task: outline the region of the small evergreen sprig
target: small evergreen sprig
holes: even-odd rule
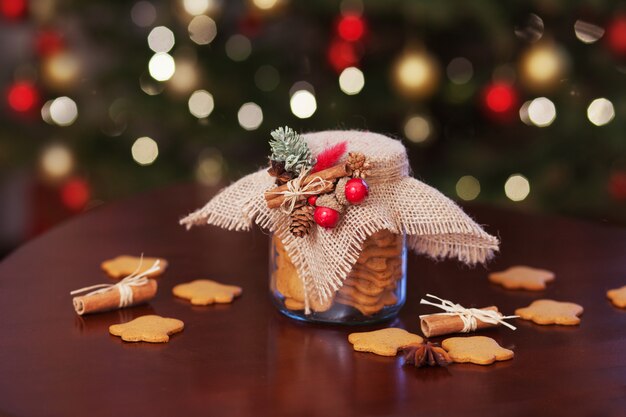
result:
[[[269,142],[272,152],[270,160],[274,162],[280,162],[284,163],[284,169],[295,177],[299,175],[304,170],[308,170],[314,165],[315,161],[307,144],[302,136],[289,127],[285,126],[277,129],[271,132],[272,139]]]

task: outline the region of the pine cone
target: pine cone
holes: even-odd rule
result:
[[[314,223],[314,215],[315,207],[305,204],[301,206],[294,209],[290,216],[291,220],[290,226],[290,230],[293,235],[297,237],[302,237],[308,234],[310,229]]]
[[[347,206],[349,203],[346,198],[345,195],[345,187],[350,178],[348,177],[343,177],[338,180],[338,181],[335,187],[335,191],[334,194],[338,202],[343,206]]]
[[[327,207],[337,211],[342,215],[345,211],[345,207],[339,202],[334,193],[329,193],[327,194],[323,194],[318,197],[316,201],[316,206],[321,207]]]
[[[276,177],[275,183],[279,186],[284,184],[293,179],[293,175],[285,170],[285,163],[281,161],[270,160],[270,166],[267,171],[271,176]]]
[[[370,164],[366,157],[363,153],[353,152],[349,152],[347,160],[347,164],[351,171],[354,178],[361,178],[365,179],[369,174]]]

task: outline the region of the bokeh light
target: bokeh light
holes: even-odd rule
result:
[[[336,39],[331,42],[327,52],[327,58],[331,66],[339,73],[346,68],[358,64],[359,60],[361,54],[354,44],[340,39]]]
[[[253,4],[258,8],[262,10],[269,10],[273,8],[277,5],[279,1],[277,0],[252,0]]]
[[[52,125],[55,123],[54,122],[51,117],[50,112],[50,107],[53,101],[54,100],[49,100],[44,103],[44,104],[41,109],[41,115],[43,120],[47,123]]]
[[[148,137],[139,137],[133,144],[131,148],[131,154],[133,158],[138,164],[143,166],[152,164],[157,158],[159,153],[158,144],[152,138]]]
[[[593,24],[579,19],[575,22],[574,27],[575,34],[577,38],[584,43],[589,44],[593,43],[599,40],[605,33],[604,29],[599,26]]]
[[[626,16],[623,12],[617,14],[607,25],[606,41],[612,52],[618,55],[626,55]]]
[[[35,46],[38,54],[42,56],[49,56],[59,52],[65,47],[65,43],[61,34],[55,30],[49,29],[45,29],[40,31],[37,35],[35,42]]]
[[[31,83],[25,82],[18,82],[11,86],[8,91],[7,100],[10,107],[14,110],[20,112],[26,112],[32,110],[37,103],[39,95],[35,87]]]
[[[61,96],[52,101],[49,108],[51,121],[60,126],[68,126],[74,123],[78,116],[78,109],[76,103],[70,98],[65,96]]]
[[[230,37],[226,42],[225,47],[227,56],[232,60],[238,62],[244,61],[250,56],[252,48],[250,40],[246,36],[239,34],[237,34]]]
[[[522,56],[520,63],[521,67],[520,69],[522,80],[527,87],[534,91],[546,91],[555,88],[561,80],[566,75],[568,64],[568,59],[563,49],[551,43],[542,43],[532,47]]]
[[[263,65],[256,71],[254,77],[255,85],[262,91],[266,92],[270,92],[276,89],[280,82],[280,75],[276,68],[270,65]]]
[[[11,20],[17,20],[23,17],[27,13],[28,7],[29,9],[27,0],[2,0],[0,3],[0,15],[4,18]]]
[[[212,95],[208,91],[204,90],[196,90],[190,97],[188,101],[188,107],[191,114],[197,118],[204,118],[210,115],[214,108],[214,100]]]
[[[293,114],[298,118],[303,119],[310,118],[315,112],[317,108],[317,105],[315,97],[310,91],[304,90],[296,90],[292,95],[290,101],[290,107]]]
[[[77,81],[82,69],[82,65],[78,56],[71,52],[67,51],[63,51],[47,56],[42,63],[42,78],[47,84],[58,89],[69,87]]]
[[[249,102],[242,105],[239,110],[237,115],[240,126],[246,130],[250,131],[255,130],[262,124],[263,118],[263,113],[261,107],[256,104],[257,103]]]
[[[166,81],[170,79],[174,74],[176,69],[175,62],[172,56],[167,53],[161,52],[156,54],[150,59],[148,67],[150,75],[157,81]]]
[[[219,184],[223,177],[224,161],[220,152],[215,149],[205,149],[200,154],[196,168],[195,175],[198,182],[207,186],[214,186]]]
[[[66,182],[61,189],[61,199],[64,205],[70,209],[76,211],[82,210],[87,204],[90,198],[91,194],[90,188],[88,184],[84,179],[78,178],[73,178]]]
[[[200,15],[193,18],[188,26],[188,32],[191,40],[198,45],[206,45],[212,42],[216,36],[217,32],[217,27],[215,21],[209,17],[204,15]]]
[[[522,201],[527,198],[530,192],[530,183],[523,175],[519,174],[512,174],[507,180],[504,185],[505,195],[511,200],[517,202]]]
[[[500,82],[489,85],[484,91],[485,97],[485,105],[490,112],[497,114],[507,114],[514,110],[517,103],[517,94],[513,87],[509,84]]]
[[[528,118],[533,125],[540,127],[545,127],[552,124],[556,117],[556,109],[554,103],[546,97],[540,97],[531,101],[528,107]]]
[[[532,101],[527,101],[522,104],[522,105],[519,110],[519,116],[521,121],[525,124],[529,126],[532,126],[533,124],[529,117],[528,110],[529,107]]]
[[[210,12],[214,10],[216,6],[215,4],[215,0],[183,0],[183,7],[187,13],[194,16],[201,15],[205,13]]]
[[[341,91],[348,95],[355,95],[359,93],[363,88],[365,83],[364,76],[362,71],[355,67],[350,67],[343,70],[339,77],[339,83]]]
[[[60,180],[70,175],[74,167],[74,158],[70,150],[65,145],[55,144],[45,148],[40,157],[40,170],[45,178],[52,181]]]
[[[412,142],[416,143],[420,143],[424,142],[429,139],[432,133],[432,126],[430,121],[424,116],[418,115],[414,115],[409,118],[406,122],[404,126],[404,133],[407,139]]]
[[[535,42],[541,39],[543,35],[544,31],[544,23],[542,19],[537,15],[531,12],[525,19],[523,23],[519,25],[514,28],[514,33],[518,38],[528,42]]]
[[[446,68],[446,73],[451,82],[458,85],[466,84],[468,82],[472,79],[474,72],[472,63],[467,59],[463,57],[458,57],[453,59],[452,59]]]
[[[423,52],[411,52],[403,55],[395,63],[393,72],[395,84],[399,93],[410,97],[423,98],[432,94],[437,89],[439,78],[439,74],[438,65],[434,58]]]
[[[160,94],[164,90],[165,86],[161,83],[156,81],[150,76],[146,72],[139,77],[139,82],[141,90],[148,95],[153,96]]]
[[[168,82],[171,91],[178,93],[188,93],[196,87],[199,81],[200,76],[198,72],[198,65],[194,60],[184,58],[180,59],[176,59],[176,69],[174,74]]]
[[[607,124],[613,119],[615,115],[615,111],[612,102],[605,98],[598,98],[591,102],[587,109],[587,116],[590,122],[597,126],[602,126]]]
[[[476,199],[480,193],[481,190],[480,183],[476,178],[470,175],[467,175],[462,177],[457,181],[455,189],[457,194],[459,198],[466,201],[470,201]]]
[[[142,27],[148,27],[152,25],[155,21],[157,17],[156,9],[153,4],[148,1],[142,1],[135,3],[131,10],[131,19],[137,26]]]
[[[164,26],[157,26],[151,30],[149,34],[147,39],[149,47],[151,50],[157,53],[160,52],[169,52],[173,47],[175,43],[175,39],[174,34],[170,29]]]
[[[347,41],[353,42],[358,40],[362,38],[365,32],[365,24],[363,20],[360,16],[351,14],[347,14],[342,17],[339,22],[337,26],[337,32],[341,38]]]

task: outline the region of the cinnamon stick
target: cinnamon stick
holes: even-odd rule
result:
[[[301,185],[304,186],[310,183],[316,178],[320,178],[328,181],[351,175],[351,171],[347,164],[340,164],[312,174],[303,179]],[[278,193],[280,193],[288,190],[287,184],[283,184],[283,185],[276,187],[269,191],[265,192],[265,198],[267,201],[276,200],[280,200],[282,205],[282,200],[284,200],[284,195]],[[279,203],[276,207],[281,205]]]
[[[119,308],[120,296],[118,288],[114,287],[109,291],[91,295],[78,296],[73,298],[73,305],[75,310],[78,315],[100,312]],[[153,279],[149,279],[146,284],[138,286],[131,286],[133,294],[133,301],[131,305],[136,305],[148,301],[154,297],[157,291],[157,282]]]
[[[458,315],[438,314],[432,314],[420,317],[420,324],[422,332],[428,338],[448,334],[461,332],[464,328],[464,324],[462,320]],[[477,329],[479,329],[498,326],[497,324],[487,323],[477,319]],[[492,311],[499,311],[496,306],[491,306],[489,307],[481,308],[481,310]]]
[[[334,187],[334,183],[329,183],[323,188],[318,192],[314,193],[303,193],[297,200],[303,200],[312,195],[319,194],[323,194],[332,191]],[[275,195],[279,198],[274,198],[270,200],[267,200],[267,207],[271,209],[278,208],[281,206],[284,201],[284,195]]]

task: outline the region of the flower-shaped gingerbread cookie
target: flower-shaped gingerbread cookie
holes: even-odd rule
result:
[[[177,285],[172,290],[173,294],[178,297],[190,300],[191,304],[196,305],[208,305],[216,303],[229,303],[233,301],[234,297],[239,296],[242,292],[242,288],[237,286],[225,285],[219,283],[211,280],[200,279],[191,282]]]
[[[354,333],[349,335],[348,340],[353,346],[354,350],[362,352],[369,352],[383,356],[395,356],[400,349],[412,344],[419,344],[423,342],[422,337],[408,332],[406,330],[398,328],[388,328],[375,331]]]
[[[553,272],[543,269],[539,269],[526,266],[513,266],[505,270],[491,273],[488,278],[492,282],[498,284],[508,289],[522,289],[535,291],[539,291],[546,288],[546,283],[554,280],[555,276]]]
[[[583,312],[583,307],[577,304],[569,302],[562,302],[546,299],[533,301],[528,307],[516,309],[515,314],[526,320],[530,320],[537,324],[546,325],[552,324],[565,325],[576,325],[580,323],[580,316]]]
[[[459,363],[472,363],[482,365],[488,365],[498,361],[511,360],[515,353],[511,350],[503,348],[493,339],[485,336],[473,336],[471,337],[456,337],[445,339],[442,343],[442,347],[446,350],[453,361]]]
[[[115,258],[104,261],[101,265],[101,267],[111,278],[115,278],[117,279],[125,277],[135,272],[140,273],[144,272],[151,268],[158,259],[159,262],[159,269],[146,275],[148,277],[155,277],[161,275],[167,267],[168,263],[165,259],[149,257],[138,257],[126,255],[122,255]]]
[[[616,307],[622,308],[626,308],[626,286],[616,289],[609,290],[607,293],[607,296]]]
[[[145,315],[126,323],[113,325],[109,327],[109,331],[112,335],[121,337],[123,341],[132,342],[142,341],[154,343],[163,343],[169,341],[169,335],[182,331],[184,327],[184,323],[180,320],[171,318],[165,318],[155,315]]]

